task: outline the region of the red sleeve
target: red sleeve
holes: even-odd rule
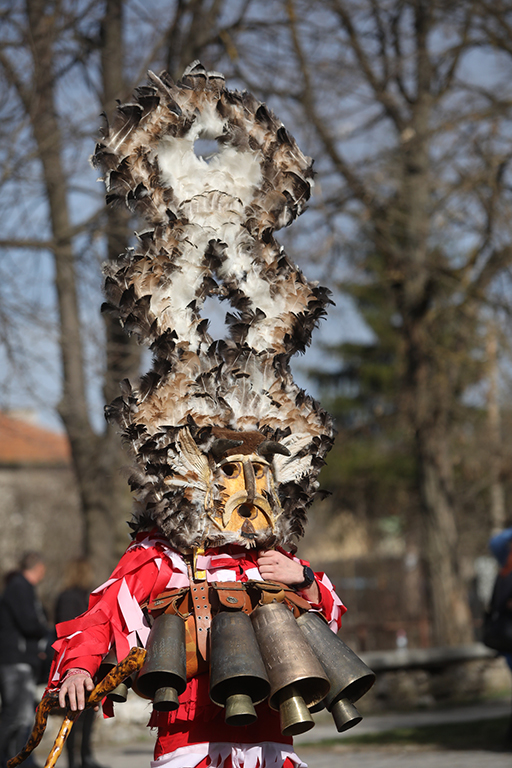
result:
[[[316,582],[320,592],[320,600],[318,604],[310,603],[312,609],[323,614],[327,620],[331,629],[337,634],[341,626],[341,619],[347,609],[337,595],[334,587],[324,572],[315,572]]]
[[[320,594],[320,601],[316,604],[310,601],[311,609],[323,614],[327,620],[332,631],[336,633],[340,630],[342,616],[346,613],[347,609],[338,596],[332,583],[324,572],[315,572],[315,578]],[[289,555],[306,567],[311,565],[308,561]],[[304,593],[302,597],[306,597]]]
[[[69,668],[82,668],[93,676],[97,671],[103,657],[114,645],[118,660],[123,659],[133,645],[137,645],[137,633],[146,634],[149,630],[139,605],[148,598],[154,597],[164,589],[172,573],[172,565],[156,546],[138,547],[132,545],[123,556],[109,580],[91,594],[88,610],[78,618],[56,625],[58,639],[53,646],[56,652],[49,678],[49,687],[54,688],[58,686]]]

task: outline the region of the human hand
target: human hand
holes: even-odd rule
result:
[[[257,561],[259,570],[264,580],[277,581],[291,587],[301,584],[304,580],[304,568],[302,564],[288,557],[284,554],[276,550],[266,550],[259,553]],[[320,591],[315,580],[312,585],[300,591],[310,603],[318,604],[320,600]]]
[[[89,673],[84,670],[80,670],[70,669],[60,688],[59,695],[59,704],[61,708],[66,709],[69,701],[69,707],[72,711],[83,710],[86,704],[86,691],[91,692],[95,686]],[[68,702],[66,701],[67,696]]]
[[[288,557],[284,554],[276,550],[266,550],[260,552],[257,561],[259,570],[264,580],[277,581],[288,586],[293,586],[299,584],[303,581],[303,566],[298,562]]]

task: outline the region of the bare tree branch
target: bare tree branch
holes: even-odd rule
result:
[[[332,0],[332,7],[338,15],[347,33],[351,47],[355,55],[367,82],[371,87],[375,95],[376,99],[380,102],[400,133],[404,130],[406,123],[394,98],[389,92],[386,87],[386,82],[387,78],[381,79],[375,73],[365,52],[356,29],[353,23],[352,18],[343,1],[344,0]]]

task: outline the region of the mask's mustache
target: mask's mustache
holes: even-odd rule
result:
[[[222,515],[224,528],[228,525],[234,512],[242,506],[257,507],[267,518],[273,530],[273,512],[266,498],[258,494],[253,494],[252,497],[245,491],[238,491],[230,496],[226,501]],[[244,514],[241,514],[240,517],[248,517]]]

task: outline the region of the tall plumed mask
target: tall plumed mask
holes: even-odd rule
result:
[[[304,531],[306,511],[318,489],[317,476],[334,437],[330,416],[293,381],[289,365],[291,356],[305,349],[329,299],[329,291],[307,280],[273,237],[276,230],[291,223],[302,211],[312,188],[312,164],[274,114],[249,93],[227,90],[223,76],[194,62],[176,84],[167,73],[149,73],[148,84],[137,89],[132,102],[120,106],[97,146],[92,162],[102,170],[109,204],[122,202],[148,226],[137,234],[138,244],[105,267],[106,309],[116,315],[127,332],[134,334],[153,351],[153,365],[136,386],[123,382],[121,395],[105,410],[120,426],[135,461],[130,480],[135,499],[133,526],[136,530],[157,526],[178,550],[234,543],[247,547],[280,545],[293,548]],[[225,319],[230,330],[225,339],[214,339],[208,332],[208,320],[201,315],[206,298],[213,297],[232,306]],[[216,140],[218,150],[206,160],[193,150],[196,140]]]

